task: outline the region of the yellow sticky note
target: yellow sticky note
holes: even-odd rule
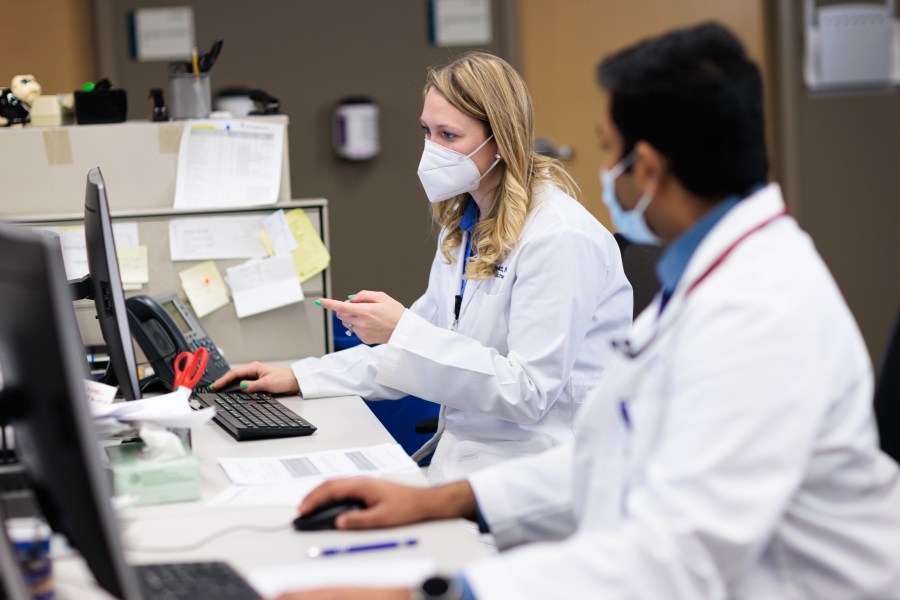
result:
[[[284,215],[298,246],[292,253],[293,258],[298,277],[302,283],[324,270],[330,264],[330,254],[303,209],[293,209]],[[265,230],[260,230],[262,240],[270,256],[274,254],[273,249]]]
[[[141,284],[149,282],[148,254],[146,246],[123,246],[116,248],[121,277],[123,284]]]
[[[194,310],[198,317],[202,317],[229,303],[229,299],[227,289],[214,261],[206,261],[179,273],[183,289]]]
[[[269,256],[274,256],[274,251],[270,241],[267,233],[264,229],[260,229],[260,235],[263,244]]]

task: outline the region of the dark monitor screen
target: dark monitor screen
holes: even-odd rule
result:
[[[88,261],[99,324],[108,349],[111,367],[121,391],[127,401],[141,398],[134,348],[125,307],[125,297],[121,280],[104,180],[99,168],[92,168],[87,176],[84,217]]]
[[[43,514],[52,528],[66,536],[71,544],[79,550],[100,585],[115,596],[129,599],[141,597],[135,571],[126,565],[120,544],[117,524],[110,504],[111,488],[101,465],[96,435],[85,397],[83,381],[89,375],[70,297],[58,238],[0,224],[0,368],[2,383],[0,390],[0,409],[14,430],[17,455],[25,467]]]

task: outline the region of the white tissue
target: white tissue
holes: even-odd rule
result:
[[[172,432],[151,423],[143,423],[140,428],[139,433],[140,437],[144,444],[143,452],[145,458],[154,461],[163,461],[181,457],[185,455],[186,451],[180,438]]]

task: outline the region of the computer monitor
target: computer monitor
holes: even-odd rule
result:
[[[43,515],[54,530],[65,535],[71,544],[79,550],[100,586],[119,598],[138,599],[141,595],[136,572],[125,562],[116,521],[110,502],[112,491],[101,464],[97,439],[84,392],[83,379],[88,378],[88,370],[69,292],[58,237],[0,224],[0,368],[3,384],[0,390],[0,410],[14,431],[17,455],[25,467]]]
[[[94,298],[101,331],[107,346],[111,369],[125,399],[132,400],[141,398],[136,358],[127,316],[124,293],[119,268],[105,185],[99,167],[94,167],[87,175],[84,216],[87,253]]]

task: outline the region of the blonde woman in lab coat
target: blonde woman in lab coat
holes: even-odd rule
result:
[[[416,454],[416,459],[435,449],[428,475],[433,484],[453,480],[507,459],[536,453],[572,440],[578,403],[604,382],[612,352],[610,341],[627,333],[632,317],[632,290],[624,275],[619,251],[613,236],[574,198],[573,182],[558,163],[535,153],[531,98],[521,78],[509,64],[494,55],[475,52],[428,73],[421,120],[425,141],[418,173],[441,232],[426,291],[409,309],[382,292],[360,291],[345,302],[325,299],[316,302],[336,312],[344,325],[373,347],[359,346],[318,358],[306,358],[285,369],[256,362],[234,370],[215,383],[218,387],[240,378],[243,390],[301,394],[305,398],[357,394],[368,399],[393,399],[411,394],[441,404],[438,435]]]

